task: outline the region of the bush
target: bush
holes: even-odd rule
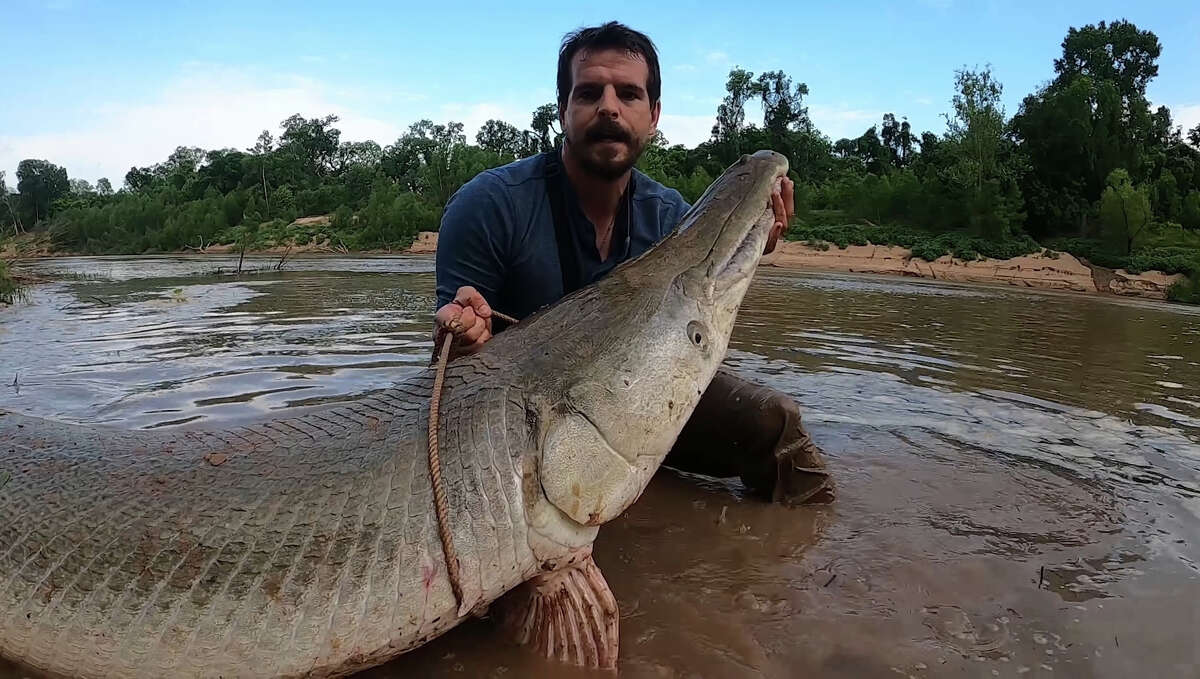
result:
[[[4,261],[0,259],[0,303],[11,304],[18,295],[19,291],[19,287],[8,270],[8,264]]]
[[[1189,277],[1171,286],[1167,292],[1167,299],[1171,301],[1192,304],[1200,304],[1200,272],[1193,272]]]
[[[872,227],[848,224],[834,226],[794,227],[788,233],[788,239],[820,243],[828,242],[843,248],[853,245],[894,245],[910,249],[915,257],[931,261],[948,254],[961,259],[972,260],[984,257],[1005,259],[1041,251],[1041,246],[1026,235],[999,241],[990,240],[960,232],[935,234],[905,227],[891,226]]]
[[[434,231],[438,228],[439,210],[423,201],[418,195],[408,192],[402,192],[392,184],[380,182],[373,190],[367,206],[359,216],[359,227],[353,232],[353,241],[346,244],[352,248],[365,249],[379,248],[402,249],[412,244],[419,231]]]

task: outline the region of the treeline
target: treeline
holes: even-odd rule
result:
[[[1167,107],[1151,108],[1145,90],[1157,73],[1161,45],[1155,35],[1124,20],[1069,29],[1049,80],[1010,116],[1001,105],[1002,86],[989,68],[956,70],[954,95],[943,132],[915,132],[904,117],[889,113],[858,137],[833,140],[814,127],[807,110],[808,87],[779,70],[755,74],[740,68],[731,70],[710,139],[690,149],[658,136],[638,163],[642,170],[693,200],[741,153],[767,147],[788,155],[797,189],[798,220],[789,237],[833,241],[919,239],[920,252],[1028,252],[1044,245],[1077,253],[1103,264],[1121,266],[1156,261],[1195,277],[1200,270],[1200,126],[1186,132],[1174,123]],[[554,147],[561,137],[554,103],[533,112],[528,130],[492,119],[469,142],[460,123],[421,120],[391,145],[342,141],[335,116],[307,119],[297,114],[282,122],[278,138],[267,130],[246,150],[180,147],[160,164],[130,169],[119,192],[104,178],[95,185],[69,179],[65,169],[43,160],[25,160],[18,167],[16,192],[4,188],[0,173],[0,230],[45,230],[60,248],[91,253],[139,253],[203,247],[214,242],[273,245],[285,239],[319,239],[347,249],[404,248],[420,230],[436,230],[445,201],[477,172]],[[332,214],[330,224],[292,225],[296,217]],[[756,101],[763,108],[762,122],[746,121],[746,106]]]

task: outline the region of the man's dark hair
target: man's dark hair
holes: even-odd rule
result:
[[[573,86],[571,65],[574,58],[580,50],[623,49],[632,54],[641,55],[648,67],[647,92],[651,107],[658,101],[661,93],[661,78],[657,52],[654,44],[646,35],[614,21],[599,26],[579,29],[564,37],[559,55],[557,76],[558,104],[561,116],[565,112],[566,104]]]

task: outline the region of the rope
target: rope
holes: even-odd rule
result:
[[[430,402],[428,436],[428,456],[431,484],[433,489],[438,531],[447,568],[447,573],[457,605],[461,608],[463,599],[458,558],[455,553],[449,526],[447,501],[441,479],[441,470],[438,449],[439,414],[441,394],[451,346],[454,336],[452,332],[447,332],[443,338],[438,357]],[[505,314],[493,310],[492,315],[511,324],[518,324],[518,320]]]

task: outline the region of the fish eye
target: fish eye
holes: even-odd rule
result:
[[[691,321],[687,326],[686,330],[689,340],[696,346],[703,349],[707,343],[707,329],[700,321]]]

